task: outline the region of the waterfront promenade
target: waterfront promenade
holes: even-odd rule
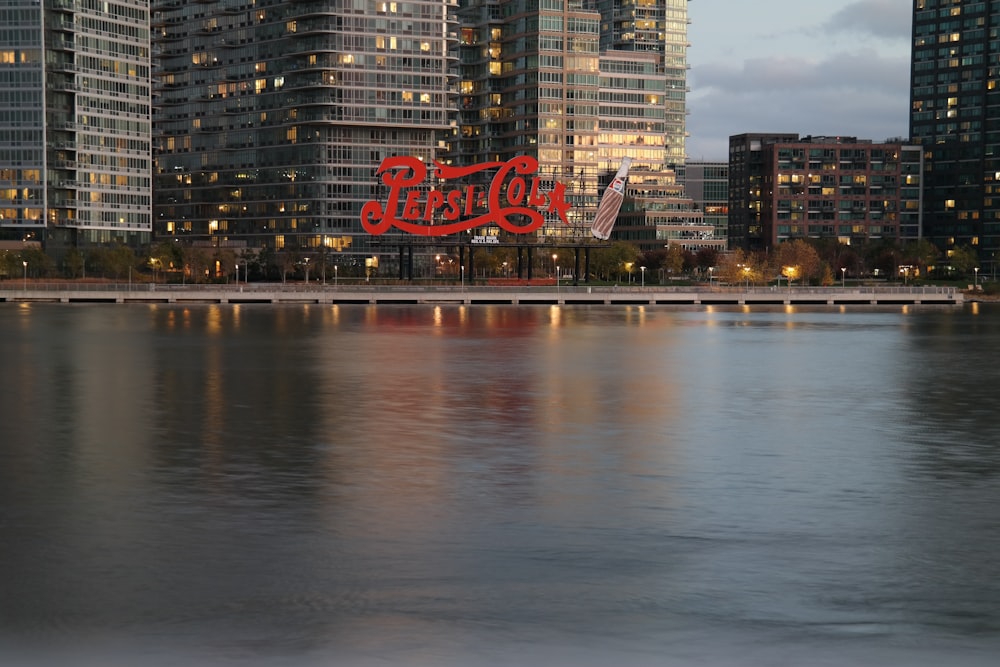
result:
[[[769,304],[802,305],[876,305],[917,304],[958,305],[964,303],[964,293],[952,287],[856,286],[838,287],[793,287],[645,286],[533,286],[529,287],[436,285],[309,285],[298,283],[256,283],[235,285],[93,284],[25,282],[11,280],[0,284],[0,301],[4,302],[220,304],[419,304],[598,305],[762,305]]]

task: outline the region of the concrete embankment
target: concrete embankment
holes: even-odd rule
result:
[[[920,304],[957,305],[964,303],[965,293],[949,287],[847,287],[778,289],[768,287],[732,288],[666,287],[613,287],[555,286],[526,288],[467,286],[350,286],[269,284],[189,286],[169,285],[86,285],[29,283],[23,284],[12,281],[0,286],[0,301],[13,302],[217,304],[429,304],[598,305],[869,305]]]

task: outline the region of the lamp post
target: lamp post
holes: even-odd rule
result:
[[[749,266],[745,266],[744,265],[743,270],[745,276],[746,284],[746,290],[749,291],[749,282],[750,268]]]
[[[974,291],[979,289],[978,288],[978,277],[979,267],[974,267],[974,274],[975,272],[974,281]]]
[[[558,267],[556,264],[557,258],[557,254],[553,253],[552,257],[553,263],[553,265],[556,270],[557,274],[557,279],[558,277]]]
[[[27,287],[26,280],[27,282],[27,268],[28,264],[27,260],[22,262],[23,266],[23,279],[24,291],[26,291]]]
[[[239,266],[238,262],[235,266],[235,283],[238,287],[239,283]]]
[[[335,264],[334,266],[335,278],[335,289],[337,288],[339,273],[339,265]]]
[[[846,267],[841,267],[842,275],[842,288],[846,288]]]
[[[463,263],[460,267],[461,279],[461,291],[465,292],[464,291],[464,265]]]
[[[641,287],[645,288],[644,287],[644,277],[647,266],[640,266],[641,274]]]
[[[307,256],[305,259],[304,257],[305,269],[305,283],[308,284],[309,282],[309,259]]]
[[[556,266],[557,291],[557,293],[559,292],[560,288],[560,271],[558,266]]]

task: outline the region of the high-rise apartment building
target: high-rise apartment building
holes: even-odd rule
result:
[[[772,248],[782,242],[799,238],[834,238],[847,245],[883,238],[899,241],[914,240],[920,237],[921,167],[922,163],[921,148],[899,140],[880,143],[849,137],[817,137],[782,134],[772,136],[744,134],[730,137],[730,233],[743,232],[742,237],[733,238],[733,246],[751,250]]]
[[[508,0],[468,0],[461,2],[461,64],[458,133],[451,158],[460,163],[473,163],[527,154],[537,158],[543,173],[567,186],[566,199],[571,205],[569,227],[553,219],[541,231],[542,236],[576,239],[585,237],[605,181],[616,172],[624,156],[632,159],[632,173],[661,177],[664,195],[676,187],[674,171],[683,165],[685,155],[687,47],[687,0]]]
[[[463,0],[460,11],[461,31],[458,134],[451,157],[456,163],[467,164],[509,159],[522,154],[537,158],[543,176],[566,183],[571,228],[580,235],[586,220],[581,217],[583,209],[593,210],[597,201],[598,140],[600,101],[600,16],[592,2],[577,0],[540,3],[536,0]],[[546,228],[554,233],[561,231],[553,215]]]
[[[151,228],[151,136],[149,15],[147,3],[136,0],[0,0],[0,234],[7,237],[42,240],[50,247],[114,243],[140,244],[149,240]]]
[[[402,3],[379,0],[206,0],[199,2],[154,0],[156,171],[156,232],[198,246],[312,251],[341,250],[358,257],[370,254],[372,238],[361,231],[360,212],[364,202],[385,198],[375,172],[384,157],[396,155],[416,156],[428,163],[439,158],[453,132],[455,58],[457,54],[456,0],[408,0]]]
[[[910,139],[924,147],[925,159],[924,234],[943,249],[966,245],[978,251],[980,262],[995,262],[1000,248],[1000,0],[915,0],[912,28]]]

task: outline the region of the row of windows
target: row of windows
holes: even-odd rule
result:
[[[136,61],[128,60],[120,60],[105,58],[101,58],[85,55],[81,55],[77,57],[76,64],[81,69],[107,73],[113,75],[124,75],[146,79],[149,75],[149,66],[145,64],[141,64]]]
[[[17,147],[10,147],[0,144],[0,164],[13,168],[13,167],[24,166],[38,168],[42,166],[44,155],[44,150],[38,142],[27,146]]]
[[[835,209],[842,210],[859,210],[868,209],[876,211],[887,210],[896,210],[897,204],[896,200],[874,199],[853,199],[847,200],[829,199],[804,201],[791,199],[780,199],[776,201],[776,208],[784,210],[801,211],[805,210],[814,211],[831,210]]]
[[[131,120],[109,117],[95,116],[85,116],[85,120],[86,129],[90,131],[108,130],[111,133],[120,133],[124,132],[142,134],[150,132],[151,124],[149,121]]]
[[[151,142],[138,139],[133,139],[100,135],[81,134],[77,136],[77,145],[80,150],[113,150],[139,152],[148,154],[151,149]]]
[[[41,49],[6,49],[0,51],[0,65],[21,65],[41,62]]]
[[[107,39],[96,37],[82,33],[76,33],[76,44],[80,51],[108,54],[116,58],[132,58],[144,61],[149,58],[149,47],[140,43]]]
[[[5,96],[6,90],[30,87],[40,88],[42,80],[42,73],[40,69],[36,70],[31,70],[9,69],[0,68],[0,96]]]
[[[40,110],[42,107],[42,92],[37,88],[33,89],[27,88],[8,88],[3,90],[0,96],[0,101],[6,107],[12,108],[23,107],[32,107]]]
[[[85,112],[98,112],[103,111],[109,113],[122,113],[133,114],[148,118],[150,114],[150,109],[148,106],[131,102],[126,99],[106,98],[95,97],[84,95],[78,95],[77,102],[78,111]],[[86,119],[90,114],[85,114],[81,119]],[[145,109],[136,113],[136,108]]]
[[[0,169],[0,181],[13,182],[15,181],[23,183],[40,183],[41,173],[40,169],[15,169],[6,167]]]
[[[3,28],[0,28],[0,44],[7,45],[35,45],[39,43],[39,39],[40,31],[37,30],[38,25],[36,21],[35,23],[27,25],[33,30],[25,30],[25,28],[16,28],[13,24],[3,23]]]
[[[0,7],[0,24],[7,26],[21,25],[30,26],[36,26],[40,25],[40,15],[38,9],[11,8],[7,7]]]
[[[78,17],[78,28],[88,32],[94,31],[103,34],[114,35],[125,40],[140,42],[148,42],[150,34],[147,23],[108,21],[84,14]]]
[[[2,124],[2,113],[0,113],[0,144],[11,145],[20,145],[29,144],[42,141],[42,133],[41,129],[9,129]]]
[[[111,225],[117,227],[123,226],[135,228],[148,227],[151,223],[151,216],[141,211],[133,211],[123,210],[117,211],[95,210],[87,210],[86,204],[81,204],[81,208],[77,212],[77,223],[82,224],[94,224]],[[104,237],[105,243],[114,239],[110,237]],[[141,209],[147,208],[148,204],[137,207]]]
[[[151,159],[148,157],[132,157],[104,152],[96,153],[83,153],[77,156],[77,160],[80,165],[84,167],[91,166],[95,168],[116,169],[122,169],[134,172],[137,171],[148,171],[151,166]]]
[[[147,4],[138,2],[133,5],[125,4],[118,2],[109,2],[105,0],[76,0],[77,4],[83,9],[97,11],[113,17],[142,22],[148,20],[149,13],[146,8]]]

